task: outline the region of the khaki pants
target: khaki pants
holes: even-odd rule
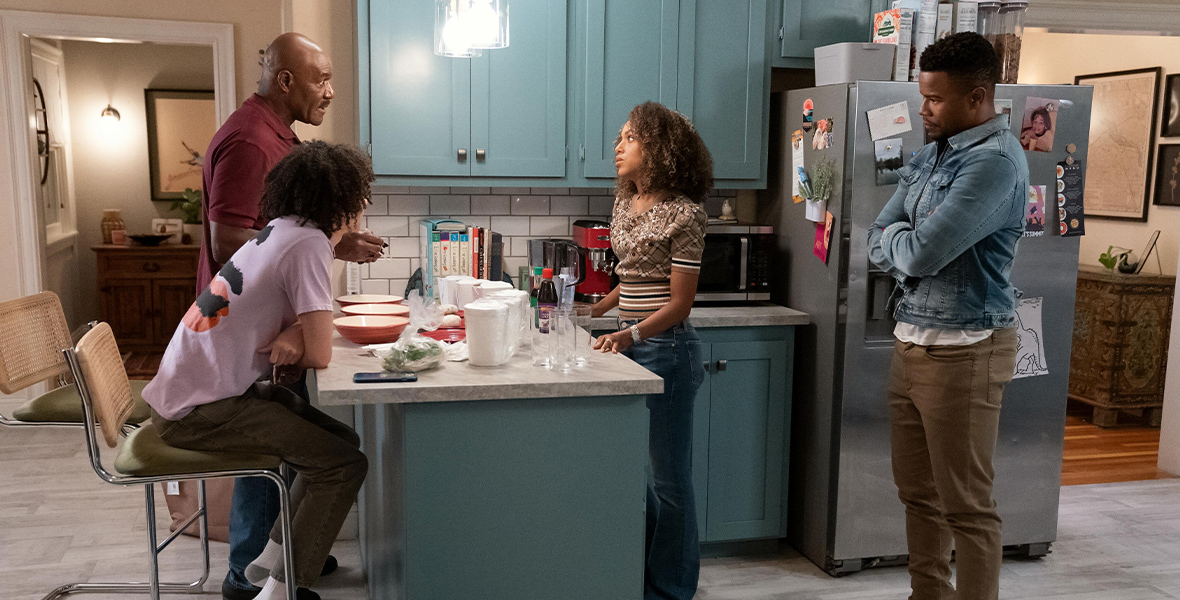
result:
[[[900,498],[905,506],[912,600],[997,600],[1002,553],[1001,524],[992,495],[993,468],[992,460],[997,438],[1003,389],[1012,378],[1017,343],[1014,329],[997,330],[989,339],[969,346],[922,346],[896,341],[890,376],[889,398],[892,432],[892,466]],[[952,540],[957,562],[957,590],[950,584]]]
[[[316,409],[289,389],[258,381],[243,395],[199,406],[178,421],[169,421],[152,411],[152,422],[164,442],[174,447],[195,450],[252,453],[279,456],[295,470],[297,475],[291,489],[293,551],[296,583],[300,587],[312,587],[317,583],[324,563],[367,473],[367,458],[358,450],[359,438],[349,427]],[[281,525],[275,522],[270,539],[281,544]],[[271,575],[284,580],[281,564]]]

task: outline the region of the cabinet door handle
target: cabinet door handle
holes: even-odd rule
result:
[[[486,151],[483,149],[477,149],[476,152],[476,159],[480,161],[485,160],[486,156]]]
[[[711,362],[707,361],[703,361],[703,367],[706,373],[707,373],[711,372],[712,366]]]
[[[727,360],[721,360],[717,361],[717,371],[726,371],[727,367]]]
[[[158,272],[161,268],[159,264],[154,262],[150,262],[143,265],[143,270],[147,272]]]
[[[465,161],[467,157],[467,150],[462,148],[457,150],[457,157],[459,162]]]

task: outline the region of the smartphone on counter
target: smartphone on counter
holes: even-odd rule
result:
[[[384,383],[407,382],[415,382],[418,378],[416,374],[411,372],[395,372],[384,371],[380,372],[361,372],[355,373],[353,379],[354,383]]]

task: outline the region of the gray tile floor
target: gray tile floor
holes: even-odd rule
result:
[[[147,561],[142,487],[119,488],[101,482],[89,468],[80,430],[20,429],[0,428],[0,600],[37,600],[56,585],[77,580],[104,581],[144,578]],[[1051,556],[1040,560],[1004,562],[1002,599],[1143,600],[1180,597],[1180,479],[1063,488],[1058,541]],[[903,568],[877,569],[833,580],[796,553],[782,555],[704,560],[698,600],[904,600],[908,593],[908,578]],[[339,542],[333,551],[343,563],[340,573],[324,579],[319,591],[326,600],[365,599],[355,542]],[[162,577],[172,580],[196,576],[197,541],[182,536],[161,558]],[[213,543],[213,573],[204,596],[168,596],[218,598],[227,554],[227,544]],[[158,497],[161,530],[167,524],[163,501]],[[0,412],[11,414],[11,402],[0,401]],[[116,597],[92,595],[97,600]]]

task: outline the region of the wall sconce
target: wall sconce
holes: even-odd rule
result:
[[[482,54],[481,50],[504,48],[509,47],[509,0],[436,0],[436,13],[434,37],[435,44],[434,53],[439,56],[456,57],[477,57]]]
[[[104,122],[112,124],[121,120],[120,113],[109,104],[102,112],[100,117]]]

